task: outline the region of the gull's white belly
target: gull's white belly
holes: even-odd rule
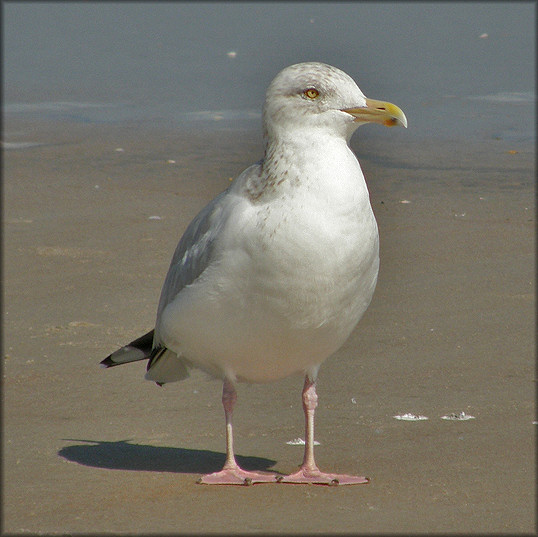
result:
[[[377,226],[367,200],[367,207],[349,209],[350,213],[325,215],[321,212],[303,210],[263,212],[263,208],[253,208],[248,218],[238,221],[237,226],[229,228],[223,255],[192,284],[184,288],[163,312],[160,328],[161,340],[172,350],[212,374],[253,382],[265,382],[282,378],[318,365],[343,344],[367,308],[374,291],[378,269],[378,243]]]

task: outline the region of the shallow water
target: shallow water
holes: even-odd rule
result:
[[[267,85],[280,69],[295,62],[316,60],[336,65],[350,74],[369,97],[393,101],[403,108],[410,122],[408,131],[389,134],[396,139],[504,139],[510,141],[534,141],[535,74],[535,6],[530,3],[497,3],[271,3],[39,4],[9,3],[4,6],[4,50],[5,116],[101,124],[135,120],[153,122],[163,119],[176,129],[195,128],[260,128],[260,111]],[[367,136],[388,136],[372,128]],[[6,142],[18,142],[10,132],[6,133]]]

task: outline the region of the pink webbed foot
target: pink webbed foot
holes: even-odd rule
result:
[[[325,473],[316,468],[309,468],[301,467],[298,472],[286,476],[278,477],[277,481],[281,483],[304,484],[317,484],[333,486],[342,485],[364,484],[369,483],[369,478],[360,476],[354,476],[343,474],[339,474]]]
[[[259,483],[275,483],[277,475],[269,472],[262,472],[246,471],[239,467],[235,468],[226,468],[218,472],[202,476],[197,482],[198,484],[221,485],[240,485],[247,486]]]

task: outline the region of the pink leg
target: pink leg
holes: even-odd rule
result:
[[[232,383],[227,378],[224,382],[222,400],[224,408],[226,421],[226,460],[222,470],[202,477],[197,482],[203,484],[240,485],[249,485],[257,483],[272,482],[276,481],[275,474],[264,472],[254,472],[246,471],[239,467],[235,459],[233,445],[232,413],[237,399],[237,393]]]
[[[305,449],[303,462],[298,472],[279,478],[278,481],[284,483],[339,485],[362,484],[370,482],[368,478],[343,474],[332,474],[321,472],[316,465],[314,457],[314,416],[318,398],[315,387],[315,382],[306,376],[302,395],[305,418],[306,439],[305,440]]]

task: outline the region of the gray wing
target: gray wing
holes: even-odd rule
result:
[[[196,280],[210,263],[214,255],[214,242],[222,224],[222,215],[224,203],[228,190],[226,190],[209,203],[192,221],[181,238],[175,251],[162,289],[158,307],[156,323],[154,331],[153,347],[147,367],[146,379],[155,381],[160,385],[165,383],[184,379],[189,376],[189,361],[169,350],[161,340],[159,331],[161,314],[165,308],[178,294],[185,287]]]
[[[229,191],[227,189],[211,201],[192,221],[181,238],[175,251],[162,289],[157,312],[155,345],[158,341],[158,334],[159,320],[164,309],[178,294],[183,288],[192,283],[201,275],[214,258],[215,250],[215,240],[218,235],[223,224],[222,214],[224,209],[224,201]]]
[[[179,242],[174,254],[162,289],[157,312],[156,332],[158,329],[159,320],[163,310],[178,294],[182,289],[196,280],[211,263],[215,254],[215,242],[226,220],[225,211],[229,213],[228,208],[230,201],[229,196],[242,191],[245,184],[249,182],[253,177],[258,177],[260,172],[260,163],[251,166],[238,176],[229,188],[216,197],[205,207],[198,214],[189,225]]]
[[[189,375],[188,370],[192,365],[186,357],[177,355],[166,347],[166,343],[161,340],[160,333],[160,322],[161,316],[166,306],[172,302],[185,287],[193,283],[215,260],[218,255],[218,239],[228,219],[233,213],[237,203],[241,203],[245,186],[249,181],[259,177],[260,165],[256,164],[246,169],[229,187],[206,206],[192,221],[181,238],[173,256],[161,293],[157,313],[152,352],[147,368],[146,379],[155,381],[160,384],[184,379]]]

